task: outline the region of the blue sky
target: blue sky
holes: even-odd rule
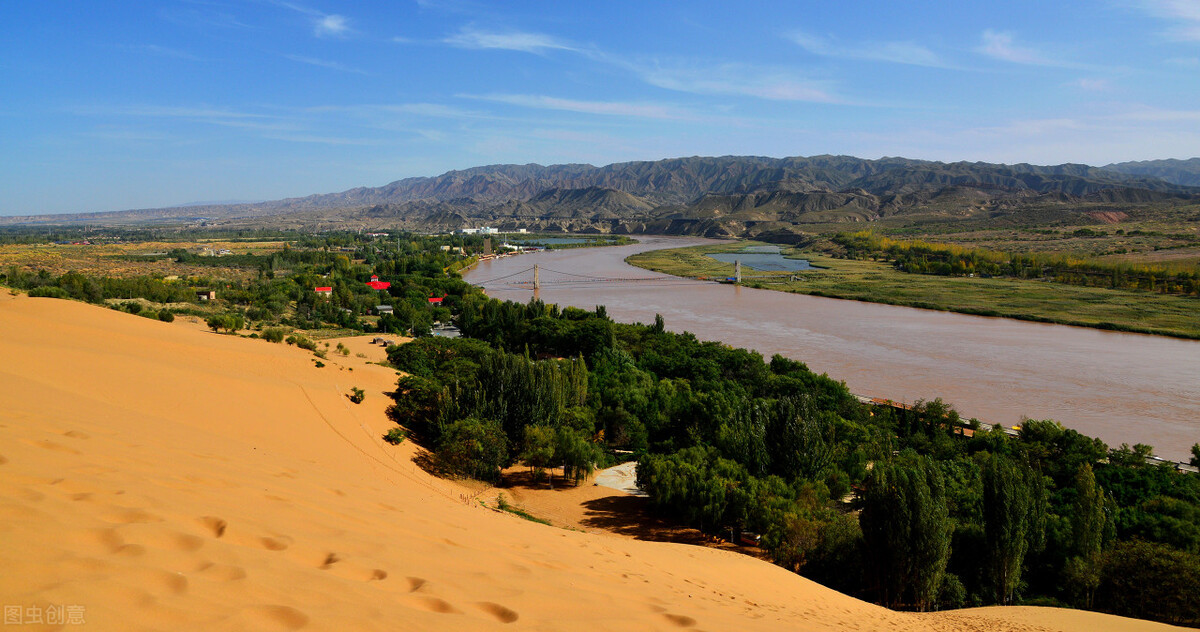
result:
[[[748,8],[732,2],[475,2],[468,0],[396,0],[344,3],[301,0],[9,1],[0,7],[0,215],[77,212],[153,207],[201,201],[261,200],[336,191],[485,164],[586,162],[594,164],[695,155],[794,155],[839,154],[1042,164],[1111,162],[1200,155],[1200,0],[1135,0],[963,2],[755,2]]]

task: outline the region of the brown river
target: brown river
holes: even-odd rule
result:
[[[1110,445],[1147,443],[1164,459],[1187,461],[1191,444],[1200,442],[1200,342],[824,298],[681,279],[629,266],[623,258],[638,252],[719,242],[705,239],[649,236],[636,245],[541,252],[483,262],[464,275],[496,299],[526,302],[533,296],[531,272],[508,276],[539,265],[541,288],[538,295],[543,301],[589,309],[602,304],[616,321],[650,323],[661,313],[669,330],[691,332],[699,338],[757,350],[767,358],[777,353],[806,363],[811,369],[845,382],[854,393],[906,402],[939,397],[955,406],[962,416],[1012,426],[1023,418],[1054,419],[1085,434],[1099,437]]]

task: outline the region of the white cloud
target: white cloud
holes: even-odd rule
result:
[[[352,33],[348,19],[344,16],[333,14],[318,17],[315,21],[314,34],[318,37],[344,37]]]
[[[144,45],[120,45],[120,47],[130,51],[141,52],[163,57],[170,57],[195,61],[202,61],[202,58],[190,53],[176,49],[152,44],[146,44]]]
[[[304,5],[284,0],[266,0],[273,4],[304,15],[312,19],[315,37],[346,37],[354,33],[347,17],[336,14],[327,14]]]
[[[1165,63],[1176,66],[1189,67],[1200,67],[1200,57],[1180,57],[1176,58],[1172,58],[1165,60]]]
[[[1185,41],[1200,41],[1200,3],[1195,0],[1141,0],[1141,5],[1150,15],[1175,23],[1167,30],[1167,35],[1173,39]]]
[[[643,80],[652,85],[667,89],[698,94],[748,96],[770,100],[801,101],[825,103],[841,102],[833,93],[830,82],[806,79],[784,69],[755,67],[742,64],[722,64],[715,66],[686,66],[664,67],[660,63],[633,67]]]
[[[366,75],[367,71],[352,67],[333,61],[297,55],[288,54],[283,56],[293,61],[319,67],[345,72]]]
[[[989,29],[982,33],[980,46],[976,48],[977,52],[996,59],[1013,63],[1035,65],[1062,65],[1049,59],[1034,49],[1016,44],[1014,35],[1009,32],[1002,32]]]
[[[1087,91],[1097,92],[1109,90],[1111,86],[1109,79],[1081,78],[1069,83],[1068,85],[1074,87]]]
[[[505,32],[485,31],[469,26],[463,28],[457,33],[443,39],[443,43],[462,48],[473,49],[493,49],[510,50],[531,53],[539,53],[549,50],[562,50],[578,52],[579,49],[555,37],[541,33],[510,31]]]
[[[831,57],[895,63],[920,66],[947,68],[951,66],[930,49],[920,44],[908,41],[867,42],[846,46],[841,46],[827,38],[823,38],[799,31],[790,33],[788,38],[802,48],[816,55]]]
[[[458,95],[463,97],[539,109],[544,109],[593,114],[675,120],[691,120],[697,118],[682,110],[668,106],[650,103],[613,102],[607,101],[583,101],[540,95],[499,94],[477,95]]]

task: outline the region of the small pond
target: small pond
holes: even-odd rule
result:
[[[795,271],[816,269],[805,259],[785,259],[776,246],[762,246],[760,247],[749,247],[740,252],[732,253],[719,253],[706,255],[716,260],[731,264],[738,260],[745,267],[760,271]],[[766,251],[762,249],[774,249],[774,252]]]
[[[508,238],[509,243],[516,243],[546,245],[556,245],[579,244],[605,239],[602,237],[598,236],[594,238],[576,238],[560,237],[534,238],[512,237]]]

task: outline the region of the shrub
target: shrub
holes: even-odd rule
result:
[[[365,391],[360,388],[354,387],[351,389],[352,393],[348,397],[353,403],[358,404],[364,400],[365,396]]]
[[[62,288],[55,286],[43,286],[29,290],[28,296],[33,297],[44,297],[66,299],[71,298],[68,292]]]
[[[493,420],[483,420],[475,418],[465,418],[454,422],[446,427],[436,454],[443,465],[450,471],[484,481],[494,481],[499,478],[500,470],[507,458],[507,438],[499,423]]]
[[[285,330],[281,328],[268,328],[263,330],[261,338],[273,343],[281,343],[285,337]]]
[[[318,368],[323,368],[326,366],[323,362],[317,361],[315,363],[315,367]]]
[[[172,322],[176,319],[174,313],[169,310],[164,309],[158,313],[158,320],[165,322]]]
[[[403,428],[397,427],[393,427],[388,432],[383,435],[383,440],[392,445],[397,445],[403,442],[406,438],[406,434]]]
[[[122,304],[122,308],[126,311],[132,314],[138,314],[143,310],[143,305],[137,302],[131,301]]]
[[[300,334],[294,334],[287,337],[286,340],[287,344],[296,346],[302,349],[312,351],[316,351],[316,343],[310,339]]]

